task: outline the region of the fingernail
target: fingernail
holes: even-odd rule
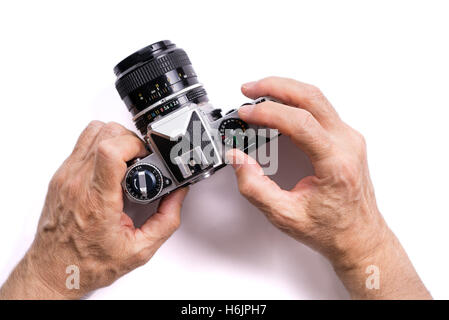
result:
[[[242,85],[242,90],[246,91],[252,88],[256,83],[256,81],[251,81],[253,82],[249,82]]]
[[[255,106],[253,105],[244,105],[238,109],[239,116],[242,117],[248,117],[251,113],[253,110]]]
[[[226,152],[225,157],[227,161],[227,163],[232,165],[236,171],[238,169],[243,165],[249,165],[247,170],[251,170],[254,172],[259,175],[264,175],[264,171],[263,170],[252,157],[248,157],[246,154],[241,151],[237,149],[231,149]]]
[[[226,152],[225,157],[227,161],[227,163],[232,165],[235,168],[233,169],[238,169],[241,165],[242,162],[243,164],[243,161],[239,161],[239,154],[235,149],[231,149]]]

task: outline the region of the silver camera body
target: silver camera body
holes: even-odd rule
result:
[[[239,118],[237,109],[230,110],[223,116],[220,109],[214,109],[210,102],[200,103],[187,103],[181,108],[149,124],[144,139],[151,152],[146,158],[136,159],[129,166],[122,184],[125,194],[131,201],[144,204],[152,202],[178,188],[192,184],[208,177],[226,165],[225,154],[228,149],[237,148],[248,153],[278,136],[277,131],[248,124]],[[257,104],[273,98],[262,97],[248,104]]]
[[[248,153],[277,136],[277,131],[257,127],[246,123],[239,118],[237,110],[233,109],[223,116],[220,109],[214,109],[209,102],[206,91],[201,84],[186,52],[167,39],[142,48],[121,61],[113,68],[117,78],[115,83],[118,93],[132,115],[136,127],[141,133],[150,152],[148,156],[142,159],[136,159],[130,163],[122,184],[126,195],[131,201],[144,204],[149,203],[178,188],[189,185],[208,177],[226,165],[225,154],[228,149],[237,148]],[[256,104],[271,98],[264,97],[250,103]]]

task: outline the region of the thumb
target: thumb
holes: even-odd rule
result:
[[[271,214],[273,210],[286,196],[286,191],[283,190],[273,181],[269,177],[265,176],[262,168],[254,159],[238,149],[231,149],[226,154],[226,158],[230,164],[234,167],[240,193],[250,201],[254,205],[266,213]]]
[[[140,228],[146,239],[148,239],[152,242],[159,242],[167,240],[178,228],[181,221],[181,217],[180,215],[183,201],[188,192],[188,188],[181,188],[171,193],[163,198],[160,203],[157,212],[148,219]]]

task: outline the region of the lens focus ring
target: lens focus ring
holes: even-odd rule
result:
[[[171,70],[188,65],[192,65],[186,53],[182,50],[177,50],[153,60],[152,60],[140,67],[130,72],[117,80],[116,84],[116,88],[121,98],[123,98],[136,89],[148,82],[153,80],[162,75],[163,75]]]
[[[154,43],[135,52],[124,59],[113,68],[117,78],[115,83],[117,91],[133,117],[135,124],[144,137],[147,133],[149,124],[161,118],[178,109],[193,103],[197,104],[206,103],[208,99],[206,92],[202,87],[193,68],[192,64],[185,51],[168,40]]]

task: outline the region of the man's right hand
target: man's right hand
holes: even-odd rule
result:
[[[387,226],[377,207],[373,188],[368,171],[365,142],[363,136],[343,122],[324,95],[316,87],[288,79],[272,77],[243,85],[242,92],[251,99],[263,96],[272,96],[286,104],[268,101],[260,104],[243,106],[239,110],[239,116],[247,122],[279,130],[282,134],[290,137],[294,144],[307,154],[313,165],[315,174],[301,179],[292,190],[283,190],[265,175],[261,167],[242,152],[230,149],[227,156],[235,167],[240,191],[249,201],[262,210],[273,224],[286,233],[320,252],[329,259],[353,298],[431,298],[397,239]],[[369,270],[379,270],[382,281],[378,289],[365,285]]]

